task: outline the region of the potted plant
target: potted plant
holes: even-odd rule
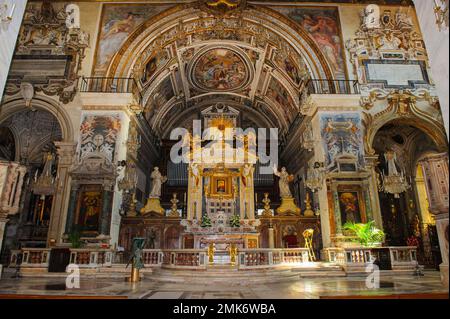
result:
[[[380,246],[384,240],[386,234],[381,230],[377,228],[373,225],[375,221],[371,221],[365,224],[361,223],[356,223],[348,222],[343,226],[344,230],[348,231],[352,235],[356,237],[358,242],[363,246],[367,247]]]
[[[81,248],[83,244],[83,243],[81,240],[81,235],[80,231],[78,227],[75,227],[71,232],[68,237],[69,242],[70,241],[72,248]]]

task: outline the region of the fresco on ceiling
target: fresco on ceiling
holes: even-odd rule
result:
[[[228,91],[238,89],[246,84],[249,76],[247,68],[243,59],[238,54],[231,50],[221,48],[217,48],[208,51],[195,61],[193,69],[193,82],[200,88],[206,90]]]
[[[165,6],[134,4],[104,4],[102,13],[100,33],[98,39],[97,51],[95,57],[94,75],[100,76],[105,74],[109,65],[113,57],[128,37],[138,26],[151,17],[156,15],[171,6]]]
[[[346,114],[322,114],[320,118],[321,136],[326,158],[326,164],[328,168],[333,168],[336,163],[335,161],[337,157],[351,155],[357,158],[359,165],[363,167],[363,154],[364,156],[361,119],[359,113],[348,113]]]
[[[341,78],[345,78],[345,72],[344,53],[343,51],[338,8],[336,7],[313,7],[309,8],[305,7],[288,7],[277,7],[276,10],[297,22],[307,31],[308,31],[319,47],[327,59],[336,77]]]
[[[294,102],[291,96],[284,86],[279,82],[273,78],[270,81],[267,91],[267,97],[276,103],[280,105],[286,119],[289,121],[295,113],[295,109]]]
[[[277,55],[275,59],[276,62],[280,68],[286,72],[286,73],[296,85],[299,85],[302,79],[299,69],[295,63],[293,61],[291,57],[288,57],[284,58],[280,55]]]
[[[120,114],[104,115],[95,115],[86,114],[83,117],[80,129],[80,157],[82,158],[94,152],[99,152],[113,163],[116,144],[121,127],[121,119]]]
[[[145,113],[146,119],[150,121],[151,119],[159,109],[165,105],[168,101],[172,99],[175,95],[170,76],[168,76],[152,91],[156,93],[151,95],[151,100],[147,104],[147,108],[146,106]]]
[[[148,82],[160,67],[164,65],[168,60],[169,59],[168,55],[166,51],[162,51],[160,52],[159,52],[151,58],[149,60],[146,64],[144,68],[143,73],[141,80],[142,83],[144,84]]]

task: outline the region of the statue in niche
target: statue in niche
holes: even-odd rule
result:
[[[251,187],[251,183],[253,179],[253,169],[251,165],[247,164],[245,164],[242,171],[242,181],[244,186],[247,187]]]
[[[162,184],[166,182],[167,181],[167,177],[162,175],[160,172],[158,167],[155,167],[152,173],[151,172],[152,185],[150,195],[150,197],[157,198],[161,197],[161,190]]]
[[[275,175],[279,177],[279,184],[280,196],[283,198],[292,198],[292,194],[289,187],[289,183],[293,181],[293,175],[290,175],[287,171],[285,167],[282,167],[281,171],[278,171],[277,167],[278,166],[274,165],[273,170]]]
[[[198,164],[194,163],[191,166],[191,170],[194,182],[195,187],[198,187],[200,179],[200,172],[198,166]]]
[[[147,245],[149,249],[155,249],[156,235],[156,230],[155,232],[154,228],[150,228],[150,229],[147,236]]]

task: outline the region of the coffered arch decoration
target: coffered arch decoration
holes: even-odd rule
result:
[[[50,97],[42,95],[35,95],[32,101],[32,108],[36,110],[41,110],[50,113],[57,121],[57,132],[55,131],[54,135],[60,136],[64,142],[72,142],[75,138],[73,122],[67,111],[54,99]],[[31,109],[26,106],[22,97],[17,95],[11,97],[5,98],[2,105],[0,105],[0,124],[2,123],[16,114],[24,111],[28,111]]]
[[[413,92],[409,90],[402,91],[398,90],[387,93],[381,91],[373,95],[372,108],[364,113],[364,123],[366,132],[365,137],[365,149],[366,153],[372,155],[376,153],[373,147],[374,140],[376,135],[382,127],[389,123],[397,123],[409,125],[419,129],[429,136],[436,146],[438,151],[442,152],[448,149],[448,144],[444,126],[442,124],[442,117],[438,103],[432,103],[433,99],[424,91],[420,91]]]
[[[303,89],[307,78],[334,78],[332,69],[310,34],[297,23],[289,19],[280,13],[265,7],[248,5],[245,10],[216,18],[210,12],[201,10],[201,6],[193,6],[189,4],[180,4],[164,11],[140,25],[127,39],[112,60],[108,68],[107,77],[132,77],[138,80],[142,92],[146,118],[154,131],[161,135],[164,129],[161,125],[169,122],[176,125],[173,120],[186,110],[200,103],[205,99],[222,99],[225,103],[236,102],[251,108],[257,112],[271,111],[266,117],[273,117],[281,131],[286,131],[299,111],[299,94]]]

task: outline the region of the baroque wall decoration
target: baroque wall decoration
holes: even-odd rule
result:
[[[368,84],[366,90],[373,88],[406,87],[423,87],[429,85],[427,70],[427,56],[423,40],[411,16],[405,11],[399,9],[395,12],[388,10],[384,10],[379,17],[373,17],[378,20],[377,27],[373,27],[368,21],[369,12],[363,11],[360,27],[356,33],[354,38],[347,41],[346,47],[350,54],[352,63],[356,74],[360,83]],[[384,81],[389,78],[389,82]]]
[[[81,159],[94,153],[99,153],[106,157],[112,164],[114,160],[116,144],[121,128],[121,118],[120,114],[102,115],[96,115],[84,114],[80,130],[80,149],[79,151]]]
[[[48,95],[58,95],[61,102],[67,103],[73,100],[77,89],[78,75],[84,55],[85,50],[89,45],[89,34],[77,28],[68,27],[66,23],[67,15],[64,3],[53,4],[49,1],[33,2],[27,6],[19,36],[17,47],[10,70],[6,93],[11,95],[19,92],[21,83],[25,81],[31,83],[36,91],[41,91]]]
[[[364,153],[362,136],[363,136],[361,121],[361,116],[357,113],[349,113],[347,114],[322,114],[320,118],[320,125],[322,137],[322,143],[324,148],[326,160],[326,165],[328,169],[332,169],[337,165],[336,161],[338,157],[347,156],[354,157],[358,162],[360,167],[364,166]]]

